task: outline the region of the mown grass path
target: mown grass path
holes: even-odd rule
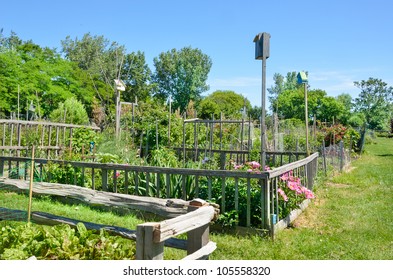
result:
[[[213,239],[217,242],[218,248],[211,258],[218,259],[305,259],[329,260],[344,259],[360,260],[393,259],[393,139],[383,138],[377,138],[374,143],[367,145],[365,154],[358,159],[352,162],[350,167],[346,172],[330,178],[318,187],[316,192],[317,196],[315,200],[294,224],[294,226],[279,233],[275,241],[267,240],[256,237],[243,237],[219,234],[213,235]]]

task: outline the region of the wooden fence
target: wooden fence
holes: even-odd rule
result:
[[[21,156],[21,151],[26,151],[25,156],[33,143],[28,143],[28,141],[32,142],[36,142],[38,151],[39,150],[45,151],[47,159],[57,155],[65,150],[71,150],[74,130],[82,128],[98,131],[101,129],[97,127],[67,124],[61,123],[45,122],[14,120],[8,120],[0,119],[0,130],[1,132],[0,137],[1,141],[0,146],[0,150],[4,156],[7,150],[9,155]]]
[[[239,214],[239,225],[249,227],[256,227],[273,232],[272,222],[276,222],[279,215],[278,200],[278,183],[282,175],[290,171],[300,178],[303,185],[311,189],[317,172],[318,152],[308,157],[295,162],[284,165],[271,171],[257,172],[200,169],[170,168],[150,166],[132,166],[124,164],[104,164],[92,162],[80,162],[40,159],[35,159],[36,180],[45,181],[57,181],[59,177],[55,177],[53,165],[57,165],[57,170],[62,170],[61,183],[71,184],[109,192],[139,195],[152,197],[173,198],[180,198],[184,200],[190,200],[194,198],[201,198],[209,201],[214,200],[219,204],[222,213],[233,211]],[[27,171],[31,158],[0,156],[0,176],[9,177],[16,174],[17,178],[27,178]]]

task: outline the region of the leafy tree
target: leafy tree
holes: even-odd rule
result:
[[[25,114],[27,110],[27,106],[32,102],[36,105],[36,113],[40,116],[45,117],[58,106],[58,104],[73,96],[77,97],[86,104],[90,104],[92,97],[91,82],[83,78],[83,72],[71,62],[65,60],[54,50],[47,48],[42,48],[31,41],[22,41],[13,33],[10,38],[2,38],[0,48],[0,91],[1,95],[0,106],[1,110],[6,114],[17,111],[18,97],[18,85],[20,94],[19,102],[20,104],[20,112]]]
[[[315,111],[316,113],[316,117],[320,120],[325,121],[330,121],[334,118],[335,122],[337,121],[341,123],[345,112],[345,108],[343,104],[339,102],[336,98],[328,96],[324,96],[324,97],[318,100],[317,103],[318,103],[317,107]]]
[[[203,99],[201,103],[200,102],[199,110],[200,108],[199,116],[204,119],[211,119],[213,115],[215,118],[219,118],[220,114],[221,111],[219,106],[214,100],[205,98],[207,99]]]
[[[255,106],[250,109],[249,114],[252,120],[257,120],[259,122],[261,118],[262,113],[261,108],[260,106]]]
[[[308,106],[309,118],[311,118],[314,114],[318,120],[332,120],[334,116],[335,120],[340,120],[345,111],[344,106],[338,100],[333,97],[329,97],[325,91],[318,89],[313,90],[309,90],[307,93],[308,97]],[[294,90],[286,90],[279,95],[277,100],[278,104],[278,112],[283,118],[288,119],[293,119],[305,120],[305,113],[304,88],[299,88]]]
[[[87,71],[89,77],[94,86],[96,96],[99,101],[109,109],[108,104],[113,103],[114,89],[114,79],[119,78],[122,67],[125,57],[125,50],[124,46],[120,46],[115,42],[111,42],[102,36],[93,36],[89,33],[86,33],[82,39],[75,38],[73,41],[68,35],[65,40],[61,41],[62,45],[62,51],[67,59],[76,63],[80,69]]]
[[[130,102],[134,102],[137,100],[146,101],[149,96],[151,96],[154,85],[155,84],[151,84],[151,79],[152,73],[146,62],[144,53],[139,51],[136,53],[127,54],[124,61],[122,71],[121,78],[126,84],[126,91],[122,93],[122,97],[125,101]]]
[[[363,80],[359,82],[357,81],[353,84],[361,90],[358,98],[355,99],[355,108],[356,112],[360,112],[364,114],[366,121],[370,128],[375,129],[387,129],[389,115],[389,111],[391,103],[393,96],[393,87],[389,86],[384,82],[380,79],[372,78],[371,77],[367,80]]]
[[[336,99],[339,102],[344,106],[344,110],[340,119],[343,124],[346,125],[348,124],[349,120],[351,117],[354,105],[353,104],[351,95],[347,93],[343,93],[343,94],[338,95]]]
[[[180,50],[173,49],[167,52],[162,52],[158,57],[154,58],[155,72],[153,76],[153,82],[157,83],[157,88],[155,96],[163,100],[167,99],[170,96],[172,96],[174,109],[180,108],[180,112],[184,112],[190,100],[192,100],[198,104],[201,98],[201,94],[209,89],[209,87],[206,83],[212,63],[210,57],[205,54],[203,54],[201,50],[189,47],[185,47]]]
[[[232,91],[216,91],[203,99],[200,104],[200,117],[210,119],[213,113],[215,118],[219,118],[221,111],[226,119],[238,119],[242,117],[242,110],[246,109],[246,114],[251,109],[251,105],[249,101],[243,96]]]
[[[289,91],[295,90],[301,87],[301,85],[297,84],[297,72],[293,71],[292,72],[288,72],[285,77],[279,73],[275,73],[273,77],[274,83],[274,85],[267,89],[268,93],[269,93],[269,97],[268,97],[270,102],[272,111],[276,113],[277,107],[277,102],[278,96],[282,93],[287,90],[291,90]]]

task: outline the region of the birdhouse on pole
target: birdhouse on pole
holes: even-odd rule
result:
[[[116,89],[119,91],[125,91],[126,85],[125,87],[125,83],[122,80],[118,79],[113,80],[115,81]]]
[[[268,58],[270,55],[270,37],[271,37],[269,33],[264,32],[257,35],[256,35],[253,42],[255,42],[255,59],[258,60],[262,60]]]
[[[297,78],[297,83],[300,84],[306,83],[308,82],[308,78],[306,73],[302,71],[298,73]]]

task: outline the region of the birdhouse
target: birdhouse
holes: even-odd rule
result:
[[[254,39],[255,45],[255,59],[257,60],[261,60],[270,56],[270,37],[271,37],[269,33],[264,32],[262,33],[257,34]]]
[[[304,72],[299,72],[297,76],[297,83],[300,84],[306,83],[308,82],[308,78],[306,73]]]
[[[126,86],[125,85],[123,81],[119,79],[115,79],[114,82],[115,80],[116,89],[119,91],[125,91]]]

